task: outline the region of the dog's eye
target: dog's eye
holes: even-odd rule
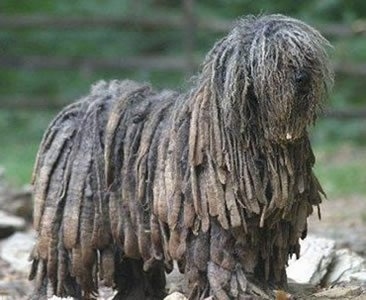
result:
[[[310,87],[310,76],[308,72],[303,70],[299,71],[295,74],[295,83],[299,92],[302,93],[306,93]]]

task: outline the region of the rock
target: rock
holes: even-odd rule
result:
[[[310,237],[301,242],[301,251],[299,260],[291,259],[289,262],[289,266],[287,270],[288,279],[298,283],[307,283],[316,285],[320,283],[324,285],[334,285],[343,282],[357,281],[361,283],[366,283],[366,260],[357,254],[348,249],[335,250],[335,241],[322,238]]]
[[[32,217],[33,207],[31,187],[30,184],[19,189],[15,189],[10,186],[7,186],[0,190],[0,207],[5,211],[11,214],[24,218],[28,221],[31,221]]]
[[[5,179],[5,168],[2,166],[0,166],[0,191],[2,190],[5,185],[6,187],[6,183],[4,179]]]
[[[366,285],[366,272],[364,271],[362,272],[360,272],[352,273],[350,276],[351,281],[354,280],[361,282],[364,282]]]
[[[8,237],[16,231],[24,230],[26,225],[26,223],[24,219],[14,216],[10,215],[10,214],[3,211],[0,211],[0,239]]]
[[[361,287],[357,286],[348,286],[346,287],[335,287],[331,289],[329,289],[313,294],[314,297],[322,298],[339,299],[343,299],[360,295],[362,291]]]
[[[31,221],[32,217],[33,208],[32,195],[32,189],[31,185],[26,185],[21,188],[16,188],[11,185],[6,179],[5,173],[5,169],[0,166],[0,206],[2,210],[7,212],[13,215],[19,216],[26,219],[27,221]]]
[[[171,294],[164,298],[164,300],[188,300],[188,298],[183,295],[183,294],[179,292],[175,292]]]
[[[19,216],[26,219],[27,221],[31,221],[33,212],[33,205],[31,187],[30,185],[26,185],[19,190],[13,191],[12,192],[6,200],[5,198],[6,204],[6,208],[5,210],[17,216]]]
[[[348,282],[352,280],[352,279],[360,281],[366,282],[366,260],[360,256],[348,249],[340,249],[335,252],[335,256],[330,266],[327,274],[324,279],[324,283],[331,285],[337,283],[344,282]]]
[[[304,284],[289,282],[288,285],[288,292],[291,294],[296,295],[295,298],[296,299],[307,299],[308,296],[319,291],[318,287],[315,286],[311,284]]]
[[[297,261],[294,257],[289,261],[289,265],[287,269],[287,275],[289,279],[298,283],[308,283],[316,285],[320,283],[325,275],[328,271],[328,268],[332,261],[335,254],[335,241],[328,239],[309,236],[309,237],[300,242],[301,246],[300,258]]]
[[[11,280],[1,280],[0,283],[0,299],[3,300],[12,300],[18,299],[16,300],[28,299],[27,294],[31,288],[31,287],[30,283],[26,280],[21,280],[13,279]]]
[[[172,271],[168,274],[166,274],[166,291],[167,289],[168,294],[172,294],[174,292],[188,293],[187,280],[184,278],[184,274],[180,273],[176,262],[174,262],[174,267]]]
[[[32,249],[35,243],[35,237],[33,233],[22,233],[18,232],[13,235],[4,241],[2,243],[0,251],[0,255],[1,259],[2,259],[10,264],[11,268],[17,271],[27,273],[29,272],[31,263],[29,260],[29,256]]]

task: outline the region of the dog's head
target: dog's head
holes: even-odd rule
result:
[[[211,72],[211,82],[215,90],[228,124],[242,124],[240,131],[250,128],[262,134],[266,139],[281,143],[291,142],[305,135],[307,126],[313,123],[319,109],[326,98],[333,81],[333,75],[330,69],[326,48],[330,46],[328,42],[318,31],[298,20],[280,15],[259,16],[241,19],[227,37],[218,42],[208,55],[206,59],[204,72]]]

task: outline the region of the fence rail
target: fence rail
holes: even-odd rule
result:
[[[16,16],[0,15],[0,29],[5,30],[30,29],[44,30],[55,29],[65,30],[107,28],[146,30],[151,31],[166,28],[183,30],[185,57],[135,57],[109,58],[87,58],[39,56],[29,56],[15,57],[3,55],[0,58],[0,66],[10,68],[39,69],[68,69],[77,67],[90,70],[104,70],[139,69],[139,68],[170,71],[191,71],[198,66],[201,59],[197,59],[193,56],[195,40],[193,32],[197,29],[216,32],[227,32],[232,26],[233,22],[219,19],[197,19],[193,13],[193,0],[184,1],[182,17],[170,16],[155,17],[145,16],[103,17],[65,17],[34,15],[22,15]],[[366,37],[366,20],[358,20],[349,25],[337,24],[321,24],[317,26],[323,34],[330,36],[345,37],[357,35]],[[366,76],[366,64],[357,64],[350,62],[343,62],[334,65],[336,72],[359,76]]]
[[[50,69],[52,70],[59,69],[102,70],[140,69],[153,70],[176,71],[184,71],[187,66],[187,62],[185,57],[176,57],[148,56],[144,57],[140,56],[116,58],[102,58],[98,57],[94,58],[68,57],[27,56],[11,57],[2,56],[0,59],[0,66],[11,68],[19,68],[31,70],[44,69]]]
[[[187,24],[186,19],[186,15],[182,17],[168,16],[155,17],[147,16],[100,17],[60,17],[56,16],[28,15],[9,16],[0,14],[0,28],[9,30],[24,29],[60,29],[64,30],[73,29],[87,29],[104,27],[121,29],[122,28],[137,28],[140,30],[155,30],[164,28],[177,29],[181,29],[185,28]],[[350,24],[338,24],[334,23],[322,24],[312,24],[317,28],[326,36],[347,37],[357,35],[366,36],[366,20],[358,20]],[[214,19],[210,18],[200,19],[195,18],[190,13],[190,22],[193,22],[194,27],[200,30],[204,30],[216,32],[226,32],[232,28],[233,22],[231,21]]]
[[[4,54],[0,55],[0,67],[22,69],[38,70],[43,69],[61,70],[74,69],[93,71],[102,70],[147,69],[153,70],[190,72],[198,66],[202,59],[194,56],[195,38],[195,31],[199,30],[222,33],[231,29],[233,22],[219,19],[199,19],[193,15],[193,0],[186,0],[182,8],[183,12],[181,17],[171,16],[154,17],[148,16],[100,17],[66,17],[31,15],[10,16],[0,14],[0,30],[21,30],[25,29],[40,30],[88,30],[100,28],[108,28],[150,31],[164,29],[171,29],[182,30],[182,44],[184,53],[181,57],[143,56],[111,58],[75,57],[31,56],[23,56],[17,57]],[[340,24],[312,24],[326,36],[341,38],[355,36],[366,37],[366,20],[359,20],[348,25]],[[52,104],[41,99],[26,99],[8,102],[0,98],[0,109],[25,109],[57,109],[64,105],[64,101],[56,101]],[[358,76],[366,76],[366,63],[358,64],[351,62],[342,62],[334,65],[335,72]],[[330,110],[325,112],[323,116],[329,118],[345,119],[356,118],[366,118],[366,109],[361,110]]]

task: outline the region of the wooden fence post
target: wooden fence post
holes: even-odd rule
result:
[[[183,6],[184,28],[183,41],[183,47],[185,52],[186,62],[186,71],[188,75],[193,75],[196,66],[194,56],[195,43],[196,19],[193,12],[194,4],[194,0],[182,0]]]

